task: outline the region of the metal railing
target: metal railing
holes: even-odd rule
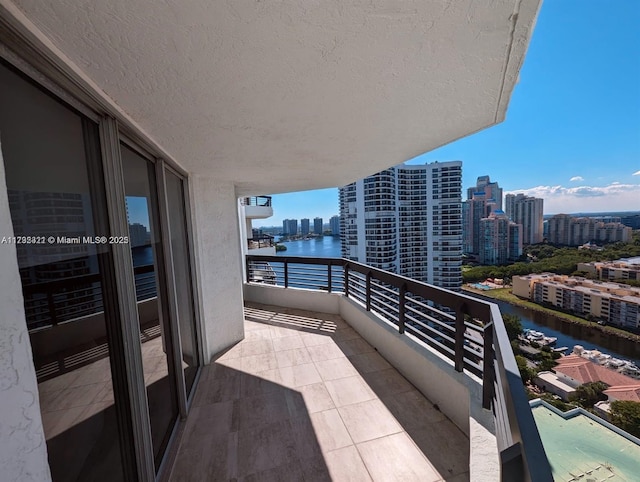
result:
[[[58,324],[68,322],[86,316],[98,313],[104,310],[102,296],[101,277],[99,273],[90,274],[63,278],[50,281],[35,283],[23,286],[27,326],[30,331],[52,327]],[[134,267],[136,298],[138,302],[157,296],[154,264]]]
[[[247,239],[249,249],[253,249],[267,247],[274,247],[274,236],[266,234],[260,234],[262,235],[257,235]]]
[[[272,202],[271,196],[255,196],[251,197],[244,197],[240,199],[241,205],[247,206],[270,207]]]
[[[482,404],[485,409],[492,410],[496,424],[496,434],[502,467],[502,480],[543,481],[552,480],[551,470],[534,420],[499,309],[496,304],[451,291],[345,259],[247,255],[247,282],[328,291],[342,294],[361,303],[367,311],[372,311],[397,327],[399,334],[409,333],[450,359],[457,372],[465,370],[482,379]]]

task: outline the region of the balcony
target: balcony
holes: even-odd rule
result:
[[[268,326],[285,321],[307,336],[308,330],[328,330],[324,336],[334,339],[327,324],[361,337],[362,353],[350,352],[343,339],[335,340],[336,348],[326,348],[337,358],[346,357],[366,383],[368,377],[349,357],[369,353],[384,366],[388,365],[405,378],[399,383],[422,394],[421,402],[436,407],[451,425],[459,430],[463,437],[455,439],[466,448],[451,460],[446,458],[452,451],[445,445],[429,452],[420,442],[425,432],[414,431],[406,421],[412,417],[395,408],[391,399],[397,400],[397,394],[368,385],[394,419],[397,433],[405,433],[422,452],[416,459],[425,460],[437,470],[434,477],[479,480],[552,480],[550,468],[531,413],[499,311],[495,305],[346,260],[257,256],[247,256],[247,280],[245,298],[250,308],[247,318],[247,338],[251,337],[256,309],[272,313],[262,314]],[[271,273],[269,280],[253,278],[253,271],[263,272],[266,264]],[[229,353],[218,359],[211,370],[220,371],[217,364],[228,365]],[[324,450],[325,468],[332,475],[329,459],[330,450]],[[278,375],[274,372],[266,375],[269,382],[278,384]],[[364,457],[357,442],[347,427],[359,454]],[[231,368],[237,370],[244,362],[236,361]],[[320,441],[324,436],[316,428],[314,433]],[[280,368],[276,366],[266,365],[265,371]],[[317,383],[328,383],[321,376]],[[305,310],[304,314],[290,310]],[[467,468],[461,471],[460,462]]]
[[[244,211],[246,219],[265,219],[273,216],[273,210],[270,196],[255,196],[253,197],[244,197],[240,199],[240,204],[244,207]]]
[[[245,339],[217,358],[204,369],[171,477],[175,481],[224,480],[346,480],[460,481],[469,480],[468,438],[338,315],[247,303],[245,309]],[[214,451],[218,457],[207,456]]]

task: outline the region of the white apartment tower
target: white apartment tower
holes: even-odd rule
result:
[[[442,287],[457,290],[461,285],[462,226],[461,207],[461,161],[452,161],[418,165],[402,165],[391,168],[339,189],[342,250],[343,257]]]
[[[523,194],[507,194],[505,197],[505,210],[508,217],[516,223],[522,225],[522,239],[523,245],[528,245],[541,243],[544,237],[543,232],[543,199],[526,196]]]

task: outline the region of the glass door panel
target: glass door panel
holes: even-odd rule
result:
[[[176,383],[176,375],[173,363],[172,340],[170,335],[167,296],[159,221],[154,164],[123,144],[121,147],[129,228],[129,241],[131,246],[134,269],[136,293],[141,339],[142,358],[148,402],[156,471],[158,470],[172,431],[178,417],[178,409]]]
[[[192,282],[190,264],[189,240],[187,234],[187,228],[185,206],[184,185],[183,180],[168,170],[165,170],[166,190],[171,247],[178,319],[180,334],[182,361],[187,395],[189,394],[194,384],[198,364]]]
[[[95,235],[108,235],[106,201],[103,184],[97,125],[67,107],[0,63],[0,139],[14,234],[21,240],[16,246],[26,319],[37,377],[39,397],[51,475],[54,481],[116,481],[125,479],[125,472],[131,473],[134,467],[124,467],[123,459],[131,460],[132,447],[130,433],[125,433],[127,409],[115,401],[126,399],[122,388],[114,391],[112,371],[124,370],[118,356],[118,313],[113,308],[114,278],[111,252],[108,245],[94,244]]]

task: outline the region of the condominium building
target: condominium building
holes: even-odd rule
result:
[[[481,220],[488,218],[491,213],[497,210],[502,210],[502,191],[497,182],[491,182],[490,177],[485,175],[478,177],[476,185],[467,189],[467,200],[463,202],[462,206],[463,224],[463,252],[471,254],[479,254],[483,241],[483,229],[481,225]]]
[[[543,199],[526,196],[523,194],[507,194],[505,197],[505,211],[507,216],[516,223],[522,225],[522,241],[523,245],[528,245],[541,243],[544,239],[543,226]]]
[[[480,233],[479,260],[481,264],[490,265],[498,265],[507,263],[518,258],[522,253],[521,225],[515,223],[510,220],[503,211],[497,210],[490,214],[489,217],[480,220]]]
[[[282,231],[283,235],[288,236],[294,236],[298,234],[298,220],[294,219],[284,219],[283,222],[283,229]]]
[[[619,222],[606,222],[599,218],[591,217],[576,217],[564,214],[558,214],[547,220],[548,228],[548,239],[549,243],[570,246],[578,246],[592,242],[601,243],[624,242],[630,242],[632,238],[632,228]]]
[[[310,232],[310,220],[307,218],[303,218],[302,220],[301,218],[301,223],[300,234],[304,236],[309,234]]]
[[[248,239],[253,236],[251,219],[262,219],[273,210],[262,195],[342,186],[504,121],[538,14],[540,0],[388,2],[255,2],[45,1],[0,0],[0,374],[0,465],[2,482],[68,480],[116,481],[406,479],[407,474],[419,480],[551,480],[551,474],[509,347],[501,346],[505,327],[495,304],[420,285],[423,298],[484,320],[479,336],[489,339],[483,361],[465,344],[445,355],[421,340],[399,332],[354,296],[362,273],[341,285],[348,266],[331,266],[321,272],[344,274],[314,290],[251,282],[248,277]],[[428,213],[429,259],[456,253],[456,187],[442,187]],[[144,223],[149,232],[148,263],[135,266],[129,223]],[[304,341],[313,359],[286,359]],[[264,281],[277,278],[264,262]],[[17,242],[30,240],[36,249],[22,249]],[[37,313],[39,326],[30,325],[30,313]],[[389,274],[401,288],[404,278]],[[71,314],[71,302],[84,313]]]
[[[462,223],[461,214],[461,161],[439,162],[423,165],[402,165],[391,168],[341,188],[339,194],[340,199],[342,252],[344,257],[435,285],[456,290],[461,286]]]
[[[516,276],[512,278],[513,294],[520,297],[529,299],[539,304],[547,304],[585,316],[589,315],[594,318],[625,328],[636,329],[640,328],[640,288],[609,282],[597,281],[576,277],[572,277],[547,273],[524,276]]]
[[[319,235],[323,234],[323,219],[319,217],[315,217],[317,218],[314,218],[314,234]]]
[[[339,215],[335,215],[330,218],[330,226],[331,232],[333,236],[340,236],[340,217]]]
[[[593,262],[585,263],[578,263],[577,270],[582,271],[600,280],[617,280],[623,282],[626,280],[640,281],[640,257],[625,258],[614,261]]]

